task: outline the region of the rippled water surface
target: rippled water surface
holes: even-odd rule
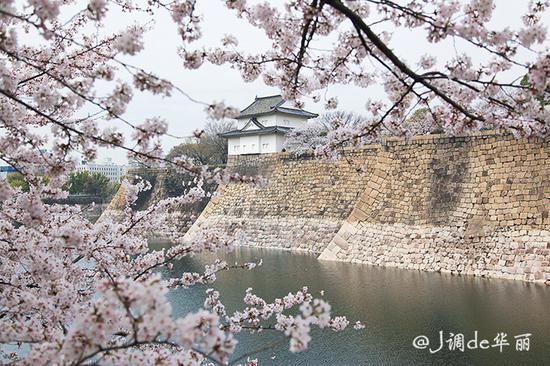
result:
[[[176,276],[184,271],[202,272],[204,266],[219,256],[230,263],[263,259],[264,265],[252,271],[228,271],[218,274],[218,280],[212,285],[222,293],[223,300],[229,310],[240,310],[245,289],[251,287],[268,301],[299,289],[304,284],[315,294],[324,289],[326,299],[331,303],[334,314],[346,315],[351,320],[363,320],[368,327],[360,332],[350,329],[340,334],[327,330],[316,330],[309,351],[296,355],[289,352],[287,343],[256,355],[263,365],[550,365],[550,287],[505,280],[487,279],[375,267],[364,265],[318,261],[315,256],[272,250],[238,248],[232,253],[190,258],[180,261],[167,275]],[[434,344],[433,349],[439,348],[439,330],[445,331],[444,337],[448,339],[448,332],[463,333],[466,341],[471,340],[477,329],[479,341],[486,338],[492,343],[498,332],[505,332],[510,345],[500,353],[497,347],[483,350],[448,351],[446,343],[441,351],[432,354],[427,350],[417,350],[412,345],[413,338],[425,334]],[[177,316],[202,306],[206,286],[177,291],[170,294]],[[235,357],[256,349],[280,337],[279,333],[265,332],[259,335],[242,334],[238,337],[239,343]],[[514,335],[531,333],[529,351],[519,352],[515,350]]]

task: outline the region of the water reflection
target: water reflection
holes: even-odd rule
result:
[[[184,259],[165,275],[176,276],[185,271],[202,271],[204,266],[220,256],[230,263],[263,259],[263,266],[252,271],[233,271],[220,273],[214,287],[222,293],[223,300],[229,310],[240,310],[245,289],[251,287],[268,301],[307,285],[314,294],[323,290],[335,313],[347,315],[350,320],[363,320],[368,328],[358,332],[350,329],[342,333],[327,331],[315,331],[310,350],[304,354],[294,355],[287,351],[288,345],[258,355],[261,364],[274,365],[533,365],[548,365],[550,357],[550,288],[513,281],[455,276],[352,264],[316,261],[315,256],[263,249],[238,248],[234,252],[215,256],[211,255]],[[480,337],[492,340],[498,332],[507,332],[510,345],[501,354],[496,347],[488,350],[445,351],[446,348],[434,354],[412,348],[412,340],[422,333],[439,345],[438,331],[465,333],[466,340],[472,338],[476,329]],[[180,315],[202,306],[206,285],[174,292],[170,294],[176,314]],[[274,335],[264,332],[261,336],[240,335],[237,355],[258,348],[273,339]],[[531,333],[531,350],[527,352],[515,352],[514,334]]]

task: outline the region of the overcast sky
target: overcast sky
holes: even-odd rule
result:
[[[177,54],[177,48],[180,43],[176,27],[166,12],[159,12],[152,27],[145,37],[145,50],[137,56],[125,59],[131,63],[149,70],[162,77],[170,80],[194,98],[208,102],[215,100],[222,101],[241,109],[251,103],[255,96],[278,94],[278,90],[264,85],[260,78],[255,82],[247,83],[242,80],[238,71],[223,67],[206,64],[198,70],[187,70],[183,68],[181,60]],[[161,98],[148,93],[137,92],[124,117],[132,122],[139,123],[148,117],[160,116],[169,121],[169,132],[175,135],[190,136],[193,130],[201,127],[207,118],[203,106],[192,102],[178,93],[170,98]],[[239,48],[249,52],[266,49],[270,44],[261,31],[251,26],[244,20],[238,18],[224,7],[221,1],[199,1],[199,12],[204,15],[203,32],[205,37],[196,43],[197,48],[201,46],[216,46],[224,35],[229,33],[237,36],[239,40]],[[460,44],[447,43],[434,45],[426,42],[421,31],[416,32],[400,29],[392,29],[385,27],[393,32],[391,46],[397,54],[414,66],[421,55],[428,53],[444,60],[455,53],[455,48],[460,52],[467,52],[476,60],[485,59],[484,53],[477,49]],[[360,89],[352,86],[333,86],[328,92],[328,96],[337,96],[339,100],[339,108],[364,114],[366,100],[370,98],[378,99],[383,98],[382,88],[378,86]],[[514,29],[521,25],[520,17],[527,8],[528,0],[496,0],[497,9],[491,25],[495,30],[508,26]],[[107,28],[111,30],[121,30],[127,24],[142,20],[114,10],[107,18]],[[126,163],[125,152],[102,149],[98,161],[108,157],[119,163]],[[306,109],[316,113],[323,113],[323,103],[315,104],[306,102]],[[179,142],[171,137],[163,140],[165,152]],[[550,24],[549,16],[545,13],[544,24]]]

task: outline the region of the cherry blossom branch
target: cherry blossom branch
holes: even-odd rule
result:
[[[183,348],[179,345],[169,341],[161,341],[157,340],[145,341],[140,341],[134,340],[134,341],[127,343],[123,345],[107,347],[101,347],[96,351],[90,354],[85,356],[73,365],[87,365],[86,362],[91,360],[97,356],[103,353],[108,353],[114,351],[123,350],[131,348],[154,345],[169,346],[178,349]],[[210,356],[206,353],[194,348],[192,348],[193,351],[207,359],[217,365],[225,366],[225,364],[214,358]]]
[[[443,100],[452,106],[470,119],[483,121],[484,118],[471,112],[427,81],[419,75],[414,72],[397,57],[387,46],[357,14],[338,0],[324,0],[326,3],[342,13],[356,26],[360,29],[375,46],[387,57],[390,62],[406,75],[410,77],[416,82],[421,83],[433,92]]]
[[[288,341],[288,337],[282,337],[263,346],[253,351],[251,351],[239,356],[230,363],[232,365],[237,365],[238,362],[242,360],[247,359],[253,355],[267,351],[283,344]]]

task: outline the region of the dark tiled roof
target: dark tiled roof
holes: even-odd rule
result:
[[[297,109],[284,107],[277,107],[276,110],[282,113],[286,113],[291,114],[304,116],[310,118],[314,118],[318,116],[318,114],[312,113],[301,109]]]
[[[272,133],[280,133],[284,134],[288,132],[292,128],[280,126],[270,126],[259,129],[247,130],[235,130],[220,134],[218,136],[225,137],[234,137],[252,135],[262,135]]]
[[[235,117],[238,119],[256,116],[264,115],[276,112],[302,116],[312,118],[319,116],[313,113],[308,112],[301,109],[296,109],[292,108],[282,107],[281,106],[285,101],[281,95],[273,95],[275,96],[256,97],[255,101],[247,107],[240,112],[239,116]]]
[[[241,118],[254,115],[261,114],[269,113],[273,111],[276,107],[284,103],[284,100],[281,95],[273,95],[275,96],[260,97],[256,97],[254,102],[240,112],[240,115],[236,118]]]

